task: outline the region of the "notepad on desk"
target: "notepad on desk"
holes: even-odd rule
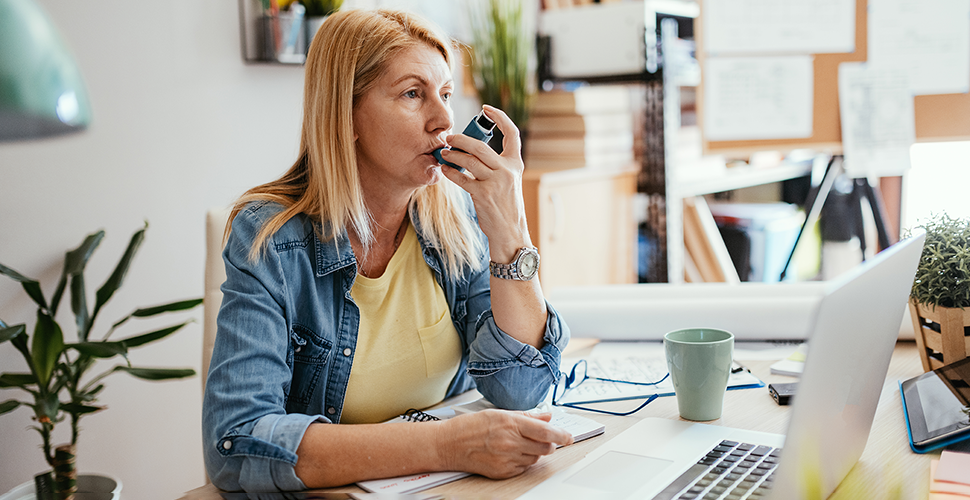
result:
[[[951,500],[970,498],[970,480],[967,476],[967,471],[970,466],[970,454],[943,450],[940,459],[931,459],[929,500]]]
[[[422,473],[386,479],[380,479],[356,482],[358,486],[371,493],[382,493],[404,495],[418,492],[472,475],[466,472],[445,471]],[[553,415],[550,424],[570,432],[575,443],[602,434],[605,430],[605,426],[597,421],[556,408],[540,405],[534,412],[548,411]],[[495,408],[492,404],[482,398],[466,404],[423,412],[411,411],[391,421],[420,422],[430,420],[445,420],[460,415]]]
[[[543,403],[528,412],[535,413],[550,413],[552,417],[549,423],[554,426],[570,432],[575,443],[601,434],[605,431],[605,425],[586,417],[565,411],[564,409],[552,406],[547,403]],[[495,409],[496,407],[483,398],[481,398],[472,402],[451,407],[458,414],[470,413],[489,409]]]
[[[808,343],[803,343],[790,355],[785,358],[778,361],[771,365],[770,369],[772,374],[799,377],[803,371],[805,365]]]

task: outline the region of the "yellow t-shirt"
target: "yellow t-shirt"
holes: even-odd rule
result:
[[[386,421],[412,408],[426,408],[443,400],[449,385],[456,373],[461,359],[461,344],[451,319],[449,307],[443,292],[423,258],[419,242],[413,228],[409,225],[400,246],[391,259],[383,275],[374,279],[358,275],[350,293],[360,310],[360,322],[355,353],[340,423],[370,423]]]

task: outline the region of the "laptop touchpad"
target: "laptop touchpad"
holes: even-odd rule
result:
[[[672,461],[620,452],[611,451],[606,453],[567,479],[564,483],[625,495],[631,493],[646,483],[673,463]]]

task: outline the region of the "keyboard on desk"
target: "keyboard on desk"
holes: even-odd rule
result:
[[[652,500],[712,500],[716,499],[737,500],[755,500],[763,498],[771,486],[781,449],[725,440],[720,443]]]

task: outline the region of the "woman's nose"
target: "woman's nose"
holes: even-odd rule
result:
[[[428,121],[428,125],[429,132],[441,132],[451,129],[454,123],[453,120],[453,112],[448,103],[442,100],[437,100],[434,106],[433,104]]]

